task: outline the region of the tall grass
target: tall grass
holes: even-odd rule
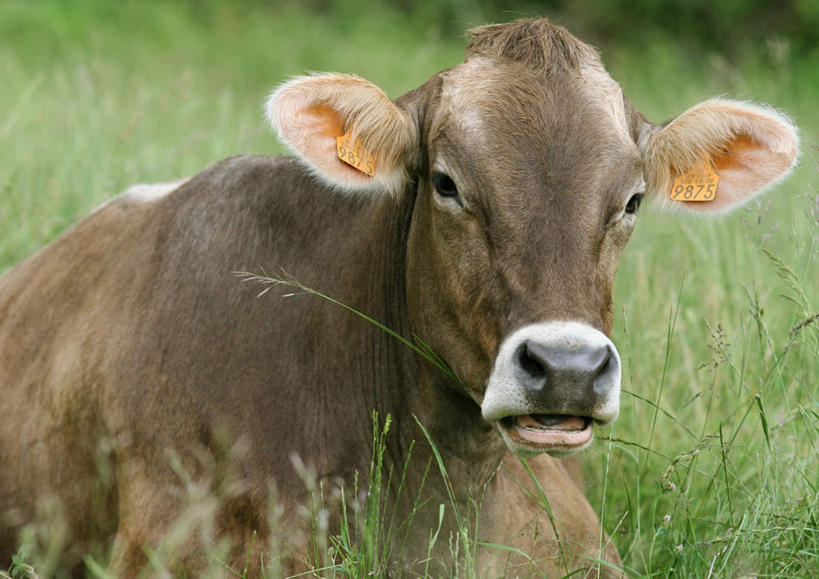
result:
[[[712,94],[771,102],[792,115],[804,135],[801,165],[790,180],[760,200],[726,218],[703,220],[643,210],[635,233],[622,258],[616,285],[614,338],[623,358],[624,386],[621,415],[586,456],[587,493],[619,550],[630,576],[813,576],[819,569],[819,448],[819,345],[817,253],[819,132],[819,66],[815,53],[794,61],[781,49],[767,44],[737,63],[716,55],[692,61],[674,42],[659,40],[641,50],[603,47],[604,61],[636,106],[654,121],[663,121]],[[203,2],[201,14],[191,4],[82,1],[75,2],[6,0],[0,7],[0,194],[0,272],[32,253],[102,201],[133,183],[167,180],[191,174],[222,157],[242,152],[279,153],[281,149],[261,119],[261,103],[274,84],[311,69],[361,73],[395,97],[460,59],[462,42],[427,27],[423,16],[399,17],[388,9],[309,15],[296,8],[267,9],[248,2],[237,6]],[[322,576],[388,568],[389,545],[400,537],[379,503],[354,504],[352,492],[343,534],[332,537],[318,525],[313,559]],[[210,504],[196,481],[189,481],[192,505],[205,541]],[[378,484],[377,476],[401,476],[374,470],[362,484]],[[276,544],[266,568],[275,577]],[[104,561],[91,558],[91,568],[101,572]],[[226,553],[224,545],[214,544],[214,556]],[[430,530],[430,541],[449,541]],[[18,575],[32,562],[19,560]]]
[[[796,180],[767,199],[754,203],[731,219],[710,223],[688,222],[669,224],[665,216],[647,215],[626,252],[618,279],[619,322],[613,336],[623,350],[625,395],[621,416],[609,432],[612,447],[596,449],[598,468],[591,471],[590,491],[596,502],[605,505],[604,526],[620,528],[615,539],[630,573],[641,576],[668,573],[671,568],[683,576],[764,575],[796,577],[814,575],[819,567],[819,531],[814,514],[819,503],[819,471],[817,467],[817,382],[819,371],[816,290],[817,195],[811,184]],[[804,168],[816,172],[817,155],[809,150],[803,157]],[[618,492],[601,496],[602,483]],[[609,479],[601,482],[599,473],[605,466]]]

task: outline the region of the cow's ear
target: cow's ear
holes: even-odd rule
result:
[[[272,93],[266,104],[267,117],[280,138],[315,175],[336,188],[348,192],[399,192],[406,181],[412,153],[417,148],[417,129],[407,113],[397,106],[376,86],[362,78],[340,74],[315,74],[293,79],[281,86]]]
[[[798,139],[796,127],[788,118],[771,108],[721,99],[711,99],[693,107],[665,125],[644,125],[638,144],[642,153],[648,190],[664,207],[681,208],[700,213],[717,213],[729,211],[745,202],[785,177],[795,165],[798,154]],[[711,201],[685,201],[693,194]]]

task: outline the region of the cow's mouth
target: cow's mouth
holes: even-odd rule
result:
[[[592,419],[588,417],[565,415],[541,414],[531,414],[529,415],[511,416],[501,419],[499,423],[503,436],[514,447],[535,452],[546,452],[558,454],[567,454],[575,452],[587,446],[593,438]]]

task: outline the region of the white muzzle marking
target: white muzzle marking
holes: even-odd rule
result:
[[[599,331],[584,323],[568,321],[529,325],[518,330],[502,342],[481,406],[483,419],[496,422],[512,450],[561,454],[577,451],[591,442],[591,422],[603,424],[612,422],[618,416],[621,373],[619,354],[610,339]],[[585,428],[580,425],[578,418],[586,421]],[[582,431],[589,435],[578,435]]]

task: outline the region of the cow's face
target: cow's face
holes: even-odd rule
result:
[[[337,75],[292,80],[271,97],[268,114],[282,137],[323,179],[344,190],[415,195],[407,252],[407,296],[411,327],[461,378],[461,389],[479,405],[484,419],[496,425],[509,447],[518,452],[572,453],[590,444],[593,423],[609,423],[618,415],[621,359],[608,336],[612,323],[612,285],[619,257],[634,227],[642,194],[668,198],[674,178],[705,162],[718,177],[714,201],[677,204],[701,212],[722,211],[750,197],[789,170],[796,156],[796,134],[790,122],[768,109],[724,101],[706,101],[664,126],[650,125],[629,106],[592,51],[563,30],[537,21],[512,42],[503,26],[479,30],[466,63],[434,77],[428,84],[393,103],[366,80]],[[358,152],[376,167],[372,177],[339,159],[335,138],[347,131],[360,140]],[[556,36],[548,41],[536,36],[545,30]]]
[[[408,247],[408,287],[413,329],[451,364],[487,420],[495,422],[511,448],[564,452],[583,448],[592,438],[592,423],[608,423],[618,415],[621,365],[616,348],[607,337],[612,325],[612,285],[619,256],[634,227],[639,203],[645,189],[641,157],[630,130],[620,89],[600,68],[574,78],[562,73],[549,81],[518,63],[479,56],[446,73],[435,84],[435,105],[427,108],[421,135],[424,158]]]

